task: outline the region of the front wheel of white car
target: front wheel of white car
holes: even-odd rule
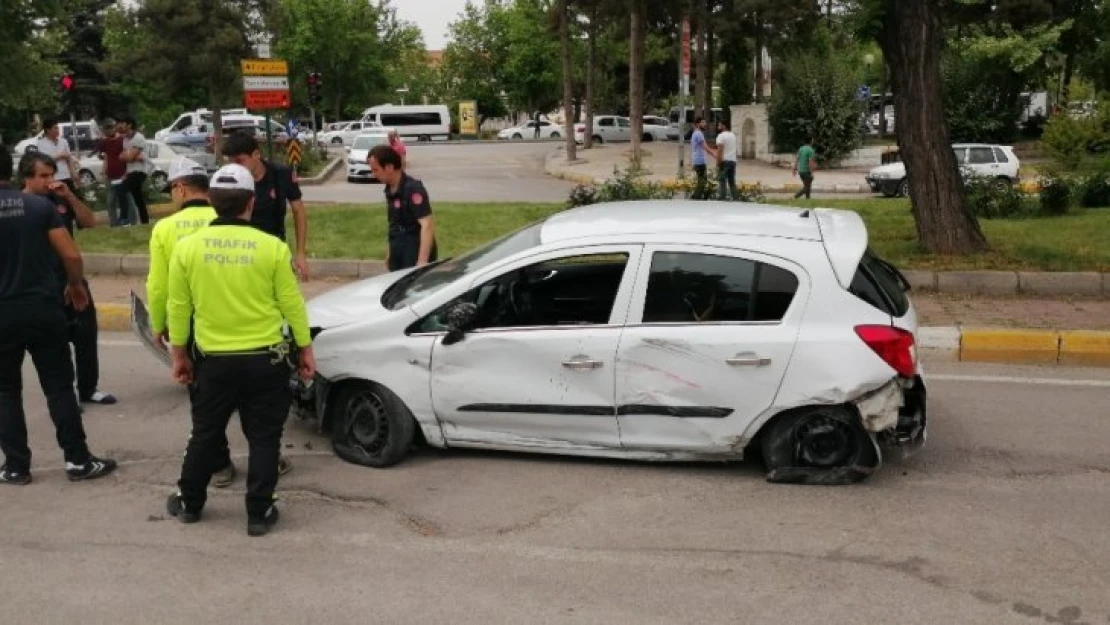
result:
[[[351,463],[378,468],[389,467],[401,461],[411,448],[414,439],[416,425],[413,415],[396,395],[383,386],[368,382],[359,381],[349,383],[339,388],[328,409],[332,432],[333,449],[340,458]]]
[[[768,473],[767,481],[787,483],[822,484],[848,484],[857,482],[869,476],[880,465],[880,454],[873,438],[863,427],[857,414],[845,406],[821,406],[798,409],[779,416],[761,435],[761,450]]]

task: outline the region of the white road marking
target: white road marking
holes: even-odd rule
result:
[[[126,340],[104,339],[98,341],[98,344],[103,346],[118,347],[139,347],[143,344],[136,340]]]
[[[1105,387],[1110,388],[1110,380],[1048,378],[1033,378],[1005,376],[967,375],[945,374],[926,374],[924,377],[926,382],[937,381],[970,382],[1041,385],[1054,386],[1091,387]]]

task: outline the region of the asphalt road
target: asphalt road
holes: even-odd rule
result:
[[[412,174],[424,181],[433,202],[561,202],[566,200],[574,184],[548,177],[544,172],[544,158],[552,148],[551,143],[505,143],[501,144],[468,144],[448,145],[412,143],[408,145],[409,168]],[[324,185],[304,188],[305,199],[309,201],[354,203],[382,202],[382,187],[378,184],[346,182],[345,173],[340,172]]]
[[[931,427],[928,447],[909,460],[890,459],[871,481],[852,487],[792,487],[766,484],[757,465],[668,465],[464,451],[423,451],[395,468],[375,472],[336,460],[308,422],[290,420],[285,450],[296,466],[279,485],[284,518],[273,534],[258,540],[245,536],[242,476],[230,490],[213,494],[203,523],[187,527],[166,518],[163,507],[177,474],[188,427],[186,394],[168,380],[168,372],[125,334],[102,336],[103,386],[121,396],[121,405],[89,408],[85,420],[92,448],[122,460],[119,474],[95,483],[69,484],[64,478],[50,423],[31,371],[25,384],[35,466],[34,485],[0,488],[0,603],[3,623],[667,623],[1110,623],[1110,478],[1109,371],[930,363]],[[232,433],[233,454],[245,453],[241,434]]]

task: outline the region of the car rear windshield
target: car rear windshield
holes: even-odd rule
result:
[[[909,310],[909,300],[906,294],[910,289],[909,283],[898,269],[869,250],[862,257],[849,290],[853,294],[871,305],[897,318],[904,316]]]

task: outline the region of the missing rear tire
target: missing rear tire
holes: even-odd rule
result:
[[[350,383],[339,389],[327,408],[332,431],[332,443],[335,454],[345,461],[364,466],[379,468],[389,467],[401,461],[411,448],[415,434],[416,424],[413,415],[396,395],[383,386],[369,382],[360,381]]]
[[[863,427],[856,413],[845,406],[824,406],[800,409],[783,415],[774,421],[762,435],[761,450],[769,481],[814,484],[844,484],[857,482],[869,476],[880,465],[880,457],[873,438]]]

